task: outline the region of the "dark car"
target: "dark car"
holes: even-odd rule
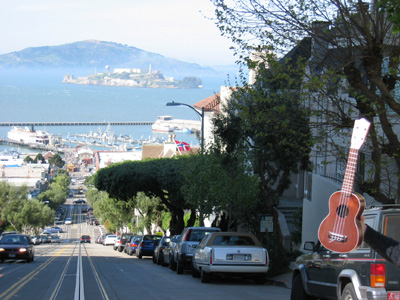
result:
[[[162,237],[161,235],[144,235],[140,241],[138,246],[136,250],[136,256],[140,259],[144,256],[152,256],[155,248],[158,244]]]
[[[119,250],[117,251],[122,252],[124,250],[127,240],[133,235],[130,233],[124,233],[121,235],[120,242],[116,250]]]
[[[335,252],[326,248],[318,241],[305,241],[304,249],[311,252],[299,256],[293,269],[291,299],[372,299],[400,299],[400,272],[396,266],[388,262],[367,244],[363,242],[359,248],[347,253]],[[400,205],[381,205],[369,208],[364,211],[365,223],[379,232],[396,240],[400,240],[399,226],[400,222]]]
[[[29,263],[34,260],[34,248],[29,236],[25,235],[15,234],[11,234],[3,237],[0,241],[0,261],[3,262],[7,259],[15,259],[19,260],[22,259]]]
[[[82,235],[80,239],[80,243],[91,243],[91,237],[88,235]]]
[[[77,200],[75,200],[74,199],[73,204],[82,204],[86,203],[86,201],[81,199]]]
[[[169,243],[169,242],[171,239],[171,237],[169,236],[164,236],[160,241],[154,250],[153,255],[153,262],[159,265],[163,265],[165,264],[164,260],[164,256],[163,252],[166,247],[168,247]]]
[[[128,255],[132,255],[135,253],[136,253],[137,248],[142,238],[142,236],[140,235],[132,235],[128,240],[125,245],[124,252],[128,254]]]
[[[176,270],[176,266],[174,263],[173,256],[174,250],[178,241],[180,237],[180,235],[175,235],[173,236],[172,236],[167,246],[164,248],[163,253],[163,258],[164,264],[169,266],[172,270]]]

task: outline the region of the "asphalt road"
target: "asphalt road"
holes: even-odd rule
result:
[[[207,284],[203,283],[197,278],[193,278],[189,270],[180,276],[166,267],[159,266],[153,263],[151,257],[146,257],[139,259],[134,256],[129,256],[123,252],[114,251],[112,246],[105,246],[94,243],[95,237],[101,234],[101,227],[86,225],[85,214],[80,213],[84,205],[66,205],[65,216],[72,217],[73,225],[62,225],[63,231],[60,235],[63,243],[57,244],[43,244],[35,246],[35,260],[31,263],[7,260],[0,267],[0,299],[52,299],[72,299],[76,300],[91,299],[95,300],[104,299],[192,299],[290,299],[290,290],[282,286],[264,284],[259,286],[252,281],[244,281],[240,279],[217,279]],[[77,239],[83,234],[92,236],[92,244],[80,244]]]

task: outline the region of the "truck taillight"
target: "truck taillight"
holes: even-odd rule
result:
[[[371,277],[370,275],[371,283],[371,287],[385,287],[386,277],[386,264],[382,264],[372,263],[371,266]]]
[[[266,259],[265,263],[267,267],[269,263],[269,258],[267,250],[266,252],[265,250]]]

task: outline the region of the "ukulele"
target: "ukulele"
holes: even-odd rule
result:
[[[322,245],[328,249],[333,251],[343,253],[349,252],[360,246],[363,239],[363,232],[360,217],[362,215],[365,205],[365,201],[363,197],[357,193],[353,193],[353,187],[359,150],[365,141],[369,129],[370,123],[364,118],[355,121],[351,140],[351,144],[343,182],[341,191],[338,191],[332,194],[329,200],[329,214],[321,223],[318,230],[318,236]]]

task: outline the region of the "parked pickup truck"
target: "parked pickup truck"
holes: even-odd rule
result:
[[[305,242],[304,249],[311,252],[300,256],[296,260],[296,264],[293,272],[291,300],[302,300],[319,298],[324,299],[336,299],[345,300],[362,299],[375,300],[400,299],[400,272],[398,268],[383,258],[365,243],[352,252],[344,253],[333,252],[323,247],[319,242]],[[381,205],[364,210],[365,221],[370,227],[396,240],[400,240],[400,205]]]
[[[202,240],[194,252],[192,262],[192,277],[201,277],[202,282],[209,282],[213,275],[228,276],[250,277],[255,279],[256,283],[262,284],[265,282],[266,276],[269,266],[269,258],[267,249],[263,248],[261,244],[255,236],[249,233],[227,232],[219,232],[215,233],[211,233]]]

